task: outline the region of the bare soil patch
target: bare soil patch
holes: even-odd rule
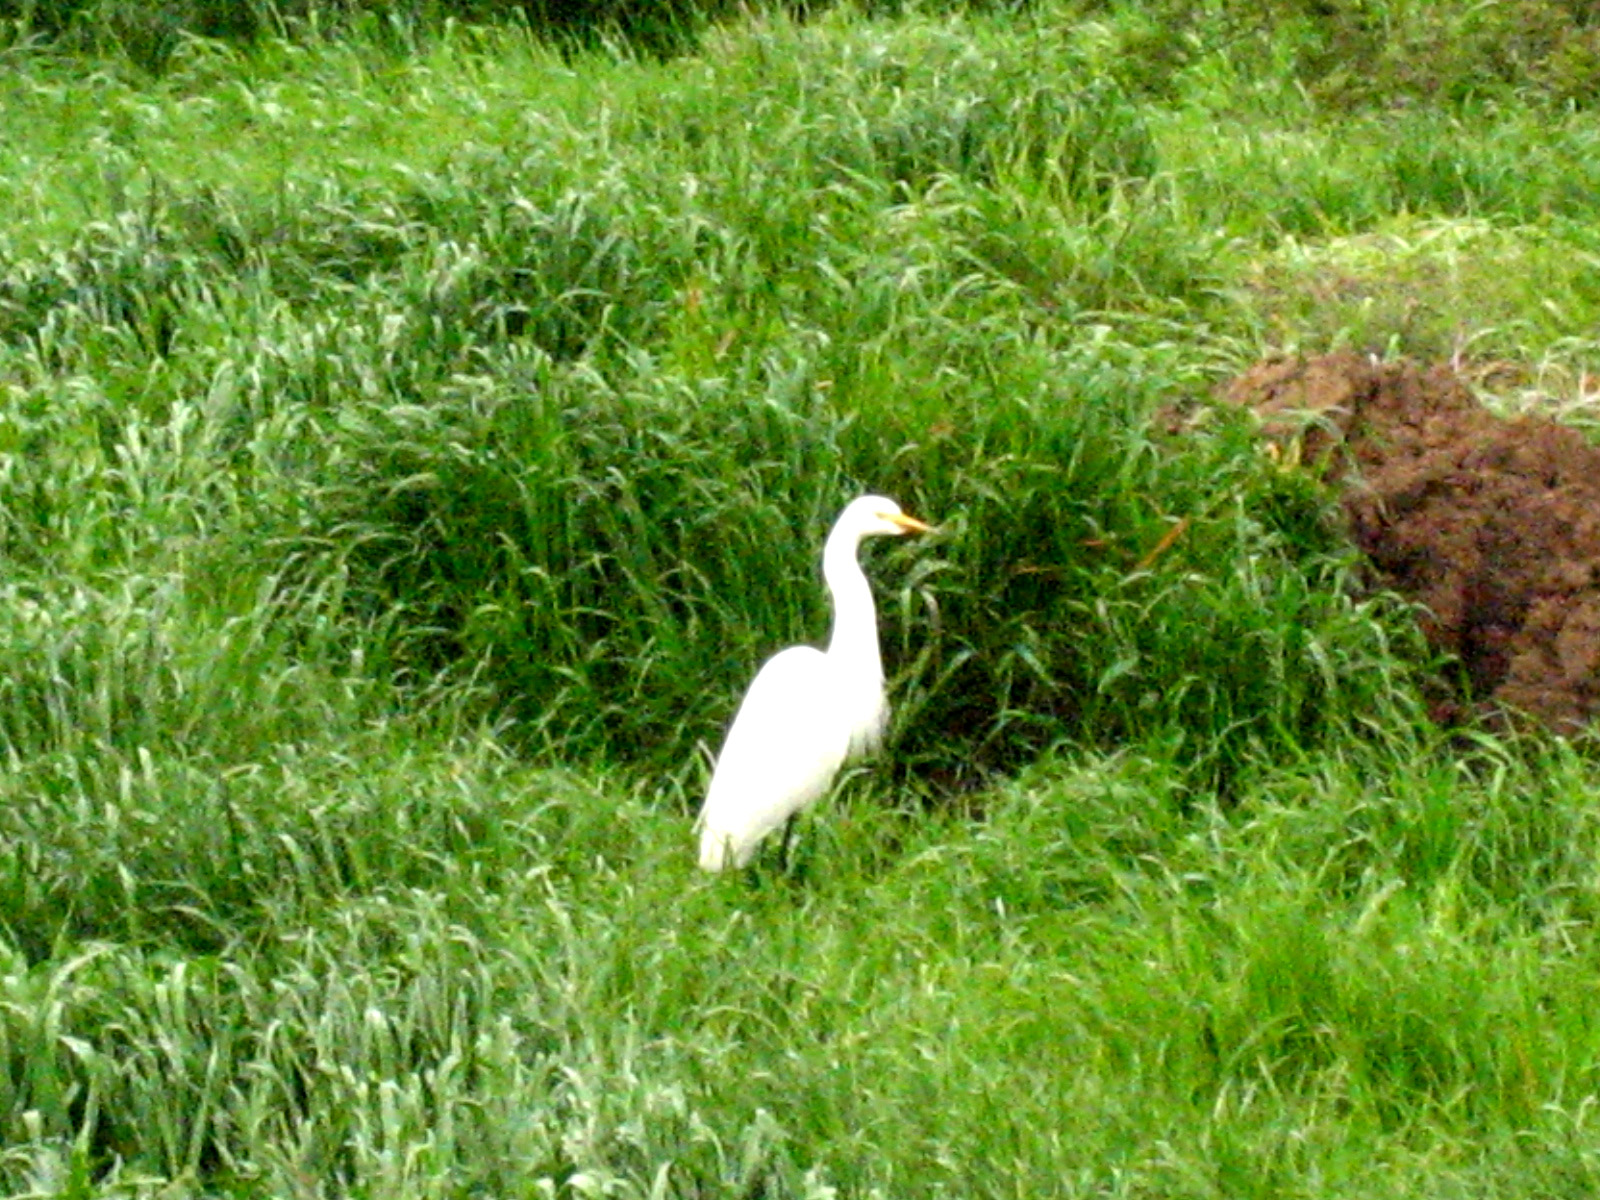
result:
[[[1226,397],[1259,413],[1269,435],[1297,442],[1302,459],[1339,484],[1352,535],[1385,585],[1425,606],[1424,630],[1431,643],[1459,658],[1469,695],[1440,703],[1437,716],[1449,720],[1459,703],[1520,712],[1561,731],[1588,724],[1600,710],[1600,449],[1569,427],[1537,416],[1508,419],[1484,409],[1450,367],[1377,362],[1349,353],[1318,358],[1268,361],[1254,367],[1227,386]]]

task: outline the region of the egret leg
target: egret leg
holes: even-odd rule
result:
[[[798,817],[797,813],[789,816],[785,822],[784,830],[780,848],[780,861],[783,872],[787,875],[790,871],[790,852]]]

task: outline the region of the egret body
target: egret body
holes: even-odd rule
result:
[[[927,531],[928,526],[902,513],[895,501],[872,495],[857,498],[845,507],[825,542],[822,571],[833,602],[832,633],[826,650],[797,645],[778,652],[761,667],[739,706],[717,761],[700,819],[699,865],[710,872],[746,864],[764,836],[826,792],[844,762],[876,751],[889,718],[873,597],[857,556],[862,537]]]

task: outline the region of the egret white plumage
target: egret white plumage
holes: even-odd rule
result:
[[[929,526],[904,514],[893,500],[869,494],[853,500],[842,512],[827,538],[823,553],[823,576],[833,600],[833,628],[827,650],[795,645],[776,653],[761,667],[739,706],[719,755],[699,822],[699,865],[710,872],[748,863],[762,837],[826,792],[844,762],[876,751],[887,723],[888,709],[872,592],[856,556],[862,538],[928,531]]]

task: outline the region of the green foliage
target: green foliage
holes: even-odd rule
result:
[[[518,0],[510,4],[487,0],[51,0],[0,0],[0,20],[11,27],[14,36],[42,36],[72,51],[114,54],[147,72],[165,73],[192,38],[218,39],[244,45],[287,34],[308,42],[327,37],[357,36],[403,54],[431,41],[443,25],[458,23],[477,25],[517,23],[550,40],[566,44],[593,44],[612,36],[638,49],[658,54],[678,52],[692,45],[702,28],[730,11],[728,0]]]
[[[173,41],[160,78],[13,47],[0,108],[0,1190],[19,1194],[1392,1196],[1590,1194],[1600,1173],[1589,1126],[1597,1076],[1594,758],[1588,745],[1433,732],[1415,697],[1424,660],[1409,612],[1368,588],[1327,491],[1261,448],[1248,418],[1210,399],[1222,378],[1278,348],[1519,357],[1576,420],[1593,422],[1595,150],[1574,41],[1491,46],[1513,6],[1302,6],[1263,19],[1225,5],[909,5],[903,15],[744,16],[677,61],[543,49],[523,34],[324,11],[331,38]],[[802,821],[794,861],[715,881],[692,877],[688,830],[708,748],[764,655],[827,631],[819,543],[842,502],[865,488],[891,493],[940,531],[868,550],[898,720],[888,769]],[[1414,50],[1444,18],[1463,39],[1426,61],[1449,106],[1392,103],[1419,84],[1386,61],[1363,83],[1335,79],[1337,29],[1374,19]],[[1521,63],[1464,86],[1490,54]]]
[[[1253,79],[1290,78],[1317,103],[1336,113],[1411,106],[1448,109],[1527,98],[1588,108],[1599,98],[1595,69],[1600,24],[1589,0],[1497,0],[1467,5],[1430,0],[1305,0],[1266,7],[1239,1],[1159,0],[1130,4],[1117,0],[1086,0],[1068,7],[1104,21],[1092,27],[1098,52],[1125,86],[1150,95],[1172,97],[1186,74],[1206,74],[1220,63]]]
[[[1069,0],[1043,6],[1024,0],[858,0],[850,8],[878,19],[907,13],[1037,14],[1041,22],[1089,20],[1101,65],[1130,91],[1170,98],[1184,75],[1222,59],[1245,70],[1292,74],[1318,101],[1338,110],[1417,104],[1456,106],[1525,95],[1580,108],[1595,104],[1600,28],[1589,0],[1498,0],[1465,6],[1437,0],[1309,0],[1270,8],[1241,2]],[[359,36],[405,54],[431,41],[441,26],[517,24],[561,45],[591,47],[611,38],[650,54],[669,55],[694,49],[707,28],[740,10],[729,0],[478,0],[54,0],[0,0],[0,19],[15,38],[41,34],[73,49],[118,54],[145,71],[165,72],[189,40],[197,37],[249,44],[287,33],[300,38]],[[814,18],[835,6],[830,0],[783,0],[765,5],[766,10]]]
[[[1486,742],[1465,762],[1430,744],[1263,771],[1243,783],[1233,812],[1189,802],[1161,756],[1052,760],[994,796],[985,822],[893,815],[861,802],[810,825],[809,878],[691,883],[680,819],[623,788],[513,767],[490,743],[464,743],[447,755],[407,751],[393,732],[346,745],[342,761],[290,755],[263,769],[217,776],[128,761],[115,803],[86,803],[94,781],[62,779],[22,825],[49,878],[70,863],[91,940],[42,959],[9,944],[0,968],[4,1177],[11,1190],[105,1194],[156,1183],[267,1194],[316,1187],[407,1196],[591,1180],[628,1195],[755,1188],[783,1197],[872,1188],[1002,1195],[1019,1185],[1075,1195],[1429,1195],[1446,1186],[1484,1197],[1560,1179],[1593,1183],[1597,1162],[1571,1122],[1595,1083],[1595,964],[1582,892],[1598,829],[1578,798],[1595,783],[1592,765],[1575,755]],[[1502,892],[1498,872],[1535,861],[1548,867]],[[37,778],[6,798],[38,806]],[[1012,1166],[1003,1183],[992,1175],[997,1149]]]
[[[1582,0],[1510,0],[1469,6],[1421,3],[1375,6],[1358,2],[1310,5],[1309,35],[1296,54],[1301,76],[1314,80],[1314,92],[1338,106],[1386,103],[1460,103],[1500,98],[1524,89],[1548,94],[1554,99],[1592,105],[1599,96],[1592,71],[1584,79],[1578,63],[1595,63],[1595,11]]]

